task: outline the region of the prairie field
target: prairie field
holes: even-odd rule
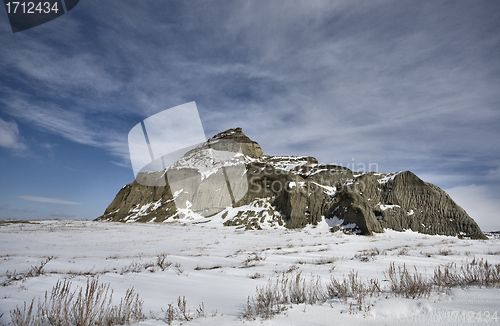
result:
[[[102,320],[143,325],[378,325],[455,325],[483,324],[500,325],[500,239],[491,235],[489,240],[472,240],[388,230],[372,236],[362,236],[330,231],[327,222],[297,230],[278,228],[246,231],[214,222],[200,223],[181,221],[160,224],[114,223],[62,220],[1,222],[0,230],[0,324],[31,325],[43,324],[36,311],[54,311],[56,306],[77,307],[77,300],[85,301],[89,286],[93,284]],[[57,318],[75,318],[77,309],[65,312]]]

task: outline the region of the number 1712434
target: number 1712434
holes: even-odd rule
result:
[[[49,2],[44,2],[40,1],[38,2],[6,2],[6,6],[8,14],[15,13],[31,14],[56,13],[60,10],[57,5],[57,1],[52,4]]]

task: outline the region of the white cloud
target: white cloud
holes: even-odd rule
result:
[[[114,156],[125,162],[129,162],[129,155],[126,140],[126,134],[112,128],[105,128],[97,123],[93,124],[91,121],[93,117],[89,117],[82,113],[63,109],[55,104],[49,103],[30,102],[29,99],[17,94],[19,96],[0,99],[5,105],[11,115],[40,130],[61,136],[71,141],[107,150]],[[50,147],[50,144],[43,144],[45,148]]]
[[[256,1],[221,5],[180,3],[168,11],[161,2],[142,7],[135,1],[120,1],[120,11],[115,11],[112,4],[91,0],[102,9],[100,13],[92,13],[100,34],[84,33],[88,23],[74,16],[51,25],[58,33],[46,33],[44,37],[19,36],[0,52],[4,62],[0,68],[28,89],[22,102],[16,88],[6,85],[4,102],[11,115],[27,123],[75,142],[106,149],[125,166],[129,162],[126,134],[133,125],[147,116],[196,99],[208,136],[238,125],[264,147],[266,154],[314,155],[323,162],[345,162],[363,153],[365,162],[378,162],[382,170],[412,168],[416,157],[424,165],[451,161],[446,155],[450,153],[476,158],[485,153],[498,153],[498,143],[483,140],[498,138],[498,112],[494,105],[498,100],[496,78],[499,66],[492,47],[498,43],[497,25],[486,6],[463,2],[458,5],[403,5],[396,1],[375,1],[361,5],[351,1],[300,1],[291,6],[284,1]],[[60,43],[61,31],[72,35],[62,35],[73,42]],[[45,94],[46,101],[31,98],[32,94]],[[441,19],[444,11],[450,19]],[[129,118],[131,123],[119,124]]]
[[[19,198],[30,201],[55,204],[75,205],[79,205],[81,203],[76,202],[68,201],[56,198],[50,198],[34,196],[19,196]]]
[[[21,136],[20,136],[18,127],[15,121],[9,122],[5,121],[0,118],[0,147],[2,147],[18,151],[23,151],[27,149],[26,145],[24,144]]]
[[[498,191],[492,187],[487,185],[479,185],[471,184],[473,185],[455,187],[447,190],[446,191],[456,203],[462,207],[476,222],[483,231],[500,230],[500,199],[498,195]]]

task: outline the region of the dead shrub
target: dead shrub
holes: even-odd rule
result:
[[[263,287],[257,287],[256,292],[255,298],[252,298],[253,310],[256,316],[259,316],[265,319],[271,318],[276,314],[278,314],[284,310],[285,310],[284,302],[284,298],[281,296],[281,292],[279,288],[279,280],[275,283],[268,282],[270,283]]]
[[[249,255],[243,263],[242,268],[248,268],[256,266],[258,262],[263,261],[267,258],[262,256],[261,256],[256,253],[252,253],[254,254]]]
[[[263,276],[265,275],[258,273],[256,273],[249,276],[249,278],[253,279],[257,279],[265,277]]]
[[[168,261],[166,261],[166,255],[161,255],[157,257],[156,265],[163,271],[167,270],[172,264],[172,262]]]
[[[327,294],[329,298],[341,298],[346,304],[351,298],[350,307],[351,314],[354,310],[353,303],[358,311],[369,311],[369,305],[366,301],[367,296],[371,297],[380,295],[382,291],[377,279],[372,279],[362,282],[358,276],[358,273],[352,270],[347,277],[340,281],[332,277],[330,282],[327,286]]]
[[[185,321],[190,321],[196,318],[206,317],[206,311],[205,313],[204,303],[200,304],[193,315],[187,308],[187,301],[184,295],[181,299],[180,295],[177,300],[177,308],[172,304],[168,304],[168,307],[166,311],[162,310],[165,314],[165,318],[162,320],[171,326],[174,320]]]
[[[437,255],[447,256],[456,254],[452,251],[448,249],[440,249],[437,253]]]
[[[244,306],[243,310],[242,317],[247,319],[248,320],[255,320],[256,318],[256,314],[253,308],[253,304],[254,302],[251,303],[251,299],[250,296],[248,296],[246,305]]]
[[[180,319],[183,320],[188,321],[193,319],[194,318],[190,316],[189,312],[186,307],[186,305],[187,303],[184,295],[182,299],[181,298],[179,295],[178,299],[178,303],[177,303],[179,311]]]
[[[130,264],[126,266],[122,267],[120,274],[121,275],[125,274],[126,273],[139,273],[146,269],[144,263],[135,261]]]
[[[141,261],[134,261],[128,265],[123,267],[120,273],[122,275],[126,273],[139,273],[145,270],[152,272],[156,272],[158,268],[164,271],[170,268],[173,263],[166,260],[167,255],[160,255],[155,260],[147,262]]]
[[[40,276],[45,274],[45,272],[44,268],[48,262],[50,262],[55,257],[51,256],[49,257],[48,257],[37,266],[32,266],[27,270],[23,272],[17,273],[16,271],[12,272],[6,271],[6,273],[7,279],[3,282],[1,284],[2,286],[6,286],[12,284],[13,282],[23,280],[27,278]]]
[[[424,278],[422,274],[418,273],[416,267],[413,275],[411,275],[405,265],[401,266],[398,266],[397,271],[393,261],[388,270],[384,273],[386,277],[389,281],[389,286],[391,291],[392,291],[397,295],[401,295],[407,298],[415,299],[423,297],[429,297],[431,288],[431,283]]]
[[[249,320],[254,320],[258,317],[268,319],[285,310],[287,304],[298,304],[303,303],[314,304],[328,298],[338,298],[349,304],[349,313],[368,312],[370,308],[367,298],[377,296],[385,293],[412,299],[428,298],[432,289],[447,289],[458,286],[466,287],[471,286],[498,287],[500,283],[500,264],[493,265],[482,259],[475,259],[459,267],[453,263],[435,267],[433,278],[427,279],[414,266],[414,272],[410,273],[405,264],[396,267],[394,261],[384,273],[389,283],[388,288],[382,288],[377,279],[371,279],[364,281],[359,278],[358,273],[352,270],[349,275],[341,280],[332,277],[331,282],[326,285],[326,291],[324,290],[319,277],[313,278],[308,282],[302,276],[301,272],[293,274],[282,272],[274,282],[270,280],[266,286],[257,288],[256,295],[248,298],[247,303],[243,309],[243,317]]]
[[[205,267],[198,266],[193,270],[210,270],[219,269],[223,268],[222,265],[213,265],[215,266]]]
[[[401,255],[405,256],[408,255],[409,251],[409,249],[407,248],[401,248],[397,254],[399,256],[403,256]]]
[[[459,268],[453,263],[448,264],[436,267],[432,281],[434,286],[439,289],[447,289],[459,286],[464,287],[473,286],[496,287],[500,285],[500,264],[493,265],[488,263],[488,261],[481,259],[477,260],[474,258],[471,262],[467,262]]]
[[[180,263],[176,263],[175,265],[174,263],[174,268],[175,272],[179,275],[183,273],[184,271],[184,269]]]
[[[479,259],[480,260],[473,259],[470,263],[466,263],[466,265],[461,267],[461,277],[464,284],[468,286],[472,285],[476,285],[488,287],[494,287],[500,285],[500,264],[494,264],[496,265],[489,264],[487,260]]]
[[[172,304],[169,304],[166,313],[166,321],[168,325],[171,325],[172,323],[175,319],[175,309]]]
[[[11,323],[15,326],[40,326],[51,325],[88,326],[121,325],[142,320],[146,317],[142,313],[143,302],[135,292],[133,288],[127,290],[125,297],[121,299],[119,305],[112,305],[112,297],[113,291],[109,289],[109,284],[99,284],[98,278],[87,280],[87,284],[85,290],[80,287],[71,292],[71,282],[65,281],[60,281],[54,286],[50,295],[46,292],[43,300],[39,298],[37,306],[34,298],[29,306],[25,301],[23,308],[17,307],[11,312]]]
[[[322,258],[314,262],[315,265],[320,265],[331,264],[335,263],[336,259],[335,257],[330,257],[332,258]]]
[[[375,247],[376,248],[371,248],[366,250],[358,251],[360,252],[353,257],[360,259],[360,261],[365,262],[367,262],[375,259],[376,256],[381,255],[386,255],[386,251],[385,250],[381,250]]]
[[[304,279],[301,272],[292,275],[283,272],[274,282],[270,280],[266,286],[256,288],[256,295],[253,297],[248,297],[247,303],[243,310],[243,317],[249,320],[253,320],[257,317],[268,319],[281,312],[286,310],[286,304],[298,304],[302,303],[313,304],[325,299],[325,294],[319,277],[313,278],[309,281]]]

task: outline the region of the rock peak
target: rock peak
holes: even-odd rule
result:
[[[229,129],[214,136],[208,142],[221,139],[230,140],[234,141],[240,144],[242,153],[247,156],[254,158],[261,158],[263,155],[263,151],[259,144],[248,137],[243,132],[241,126],[236,128]]]
[[[242,131],[242,128],[240,127],[236,127],[238,128],[232,128],[214,135],[211,139],[231,139],[237,137],[243,137],[247,138],[251,141]]]

